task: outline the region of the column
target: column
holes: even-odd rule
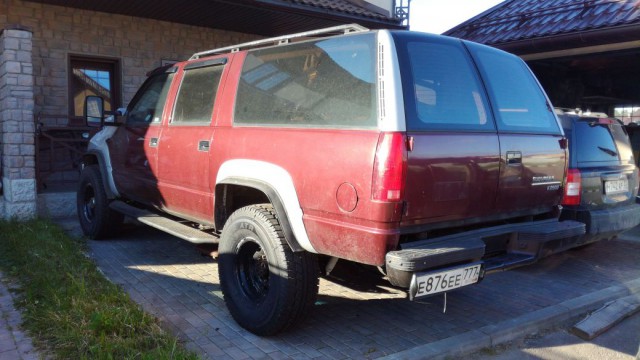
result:
[[[35,140],[34,109],[34,83],[32,59],[32,31],[8,28],[0,31],[0,147],[2,186],[2,200],[0,206],[0,216],[6,219],[16,218],[22,221],[36,216],[37,208],[36,182],[35,175]]]

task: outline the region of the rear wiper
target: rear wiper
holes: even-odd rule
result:
[[[598,150],[599,149],[604,152],[612,156],[617,156],[617,153],[614,151],[610,149],[598,146]]]

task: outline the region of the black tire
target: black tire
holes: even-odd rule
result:
[[[317,255],[306,252],[293,252],[287,243],[273,207],[269,203],[244,207],[234,212],[227,221],[222,232],[219,247],[219,271],[220,283],[226,304],[231,314],[238,324],[252,333],[263,336],[276,334],[301,321],[311,309],[317,297],[319,276]]]
[[[81,227],[85,236],[91,239],[97,240],[106,238],[114,234],[123,222],[124,218],[122,214],[115,211],[109,208],[109,201],[105,192],[102,179],[97,165],[88,165],[81,172],[77,194],[77,211]]]

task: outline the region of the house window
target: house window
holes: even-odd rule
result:
[[[120,86],[120,65],[118,60],[111,59],[70,56],[69,87],[69,115],[72,123],[83,122],[84,110],[84,99],[90,95],[96,95],[104,98],[104,107],[105,111],[112,111],[119,107],[121,103]]]

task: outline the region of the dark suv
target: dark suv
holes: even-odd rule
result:
[[[605,239],[611,239],[621,232],[640,224],[640,205],[635,202],[638,191],[638,168],[636,167],[628,135],[622,123],[618,120],[610,118],[601,118],[582,116],[557,109],[556,111],[569,141],[569,166],[561,219],[577,220],[586,224],[586,233],[580,241],[585,244]]]

